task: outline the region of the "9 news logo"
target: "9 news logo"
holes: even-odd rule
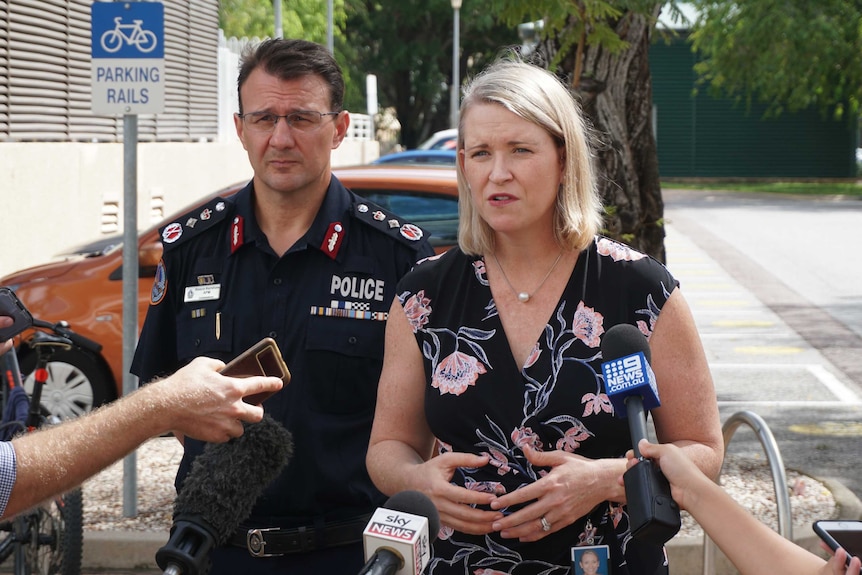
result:
[[[640,353],[603,363],[602,366],[607,387],[608,394],[613,394],[621,392],[628,388],[640,386],[647,383],[645,367],[645,359],[641,353]]]

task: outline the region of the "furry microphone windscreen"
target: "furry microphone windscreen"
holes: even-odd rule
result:
[[[244,435],[221,444],[208,444],[201,455],[196,458],[175,501],[174,510],[174,521],[196,516],[204,520],[211,528],[217,545],[224,544],[243,520],[249,516],[255,502],[266,488],[280,473],[293,453],[293,443],[291,433],[269,415],[265,415],[259,423],[245,424]]]

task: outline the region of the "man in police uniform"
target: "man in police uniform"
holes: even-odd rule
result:
[[[291,383],[264,403],[265,410],[293,433],[295,452],[283,474],[267,488],[252,512],[228,544],[213,551],[211,574],[357,573],[364,562],[361,534],[370,513],[386,500],[368,478],[364,463],[382,364],[385,321],[397,281],[419,259],[434,254],[421,229],[352,194],[331,174],[330,155],[340,144],[349,126],[349,114],[342,109],[344,84],[338,65],[325,48],[305,40],[267,40],[245,56],[238,77],[240,113],[235,116],[236,129],[255,172],[252,181],[232,198],[217,199],[162,229],[164,255],[157,272],[149,309],[131,370],[144,382],[173,371],[200,354],[230,360],[265,336],[276,339],[292,375]],[[204,444],[185,438],[185,451],[176,480],[178,489]]]

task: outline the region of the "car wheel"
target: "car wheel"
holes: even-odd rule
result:
[[[41,400],[42,411],[57,416],[63,420],[77,417],[103,404],[116,398],[113,387],[95,356],[89,353],[78,350],[56,352],[47,366],[48,380],[42,391]],[[21,361],[21,370],[25,373],[24,386],[28,394],[32,396],[34,382],[35,354],[29,354]]]

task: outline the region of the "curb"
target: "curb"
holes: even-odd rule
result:
[[[168,541],[169,533],[152,531],[143,532],[129,531],[85,531],[84,536],[83,569],[94,571],[114,572],[118,569],[138,573],[161,573],[155,562],[155,552]],[[703,537],[677,537],[667,543],[667,553],[674,572],[694,574],[703,572]],[[835,478],[821,478],[806,473],[828,487],[836,502],[835,518],[862,519],[862,501]],[[793,539],[796,544],[820,556],[824,556],[819,546],[819,539],[810,528],[798,530]],[[735,575],[737,571],[718,550],[715,554],[715,575]]]
[[[145,573],[162,573],[155,561],[155,555],[157,550],[167,543],[169,536],[169,532],[145,531],[115,531],[84,531],[84,540],[82,566],[83,570],[97,570],[109,572],[114,572],[119,569]]]

